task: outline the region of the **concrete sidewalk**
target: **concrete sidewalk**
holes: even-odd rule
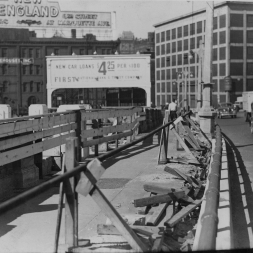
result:
[[[137,211],[132,202],[135,199],[143,197],[145,193],[142,185],[146,182],[167,182],[172,179],[174,187],[181,187],[184,182],[179,180],[173,181],[173,176],[163,171],[165,165],[157,165],[157,160],[159,149],[158,136],[154,135],[152,144],[139,144],[122,152],[110,159],[109,159],[102,164],[107,169],[98,184],[105,195],[121,215],[129,221],[137,216]],[[27,202],[0,217],[0,252],[13,252],[17,253],[22,252],[52,252],[54,243],[59,193],[59,188],[57,184],[55,187]],[[114,243],[125,242],[124,238],[120,236],[97,236],[97,224],[106,224],[107,218],[90,196],[84,197],[79,195],[79,243],[86,239],[90,239],[92,244],[90,251],[95,252],[108,251],[112,252],[129,251],[130,249],[129,245],[125,243],[125,247],[112,245],[101,247],[101,243],[109,241]],[[176,151],[176,142],[174,136],[170,133],[168,152],[168,157],[174,157],[187,155],[184,151]],[[65,244],[64,232],[65,228],[64,221],[64,210],[59,244]],[[178,168],[182,169],[183,172],[189,172],[192,165],[185,165],[173,164]],[[88,251],[87,247],[82,250]]]

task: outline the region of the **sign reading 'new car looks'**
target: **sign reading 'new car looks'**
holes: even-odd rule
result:
[[[81,12],[61,11],[60,8],[59,3],[55,1],[50,2],[46,0],[0,0],[0,27],[25,27],[30,26],[41,27],[47,27],[80,28],[84,27],[99,28],[111,28],[111,12],[87,12],[79,11]]]

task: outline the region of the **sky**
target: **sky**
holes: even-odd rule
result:
[[[60,4],[62,10],[77,11],[98,11],[107,12],[116,11],[116,31],[119,38],[123,31],[132,31],[135,37],[140,38],[147,38],[147,34],[154,31],[154,24],[156,24],[170,19],[179,16],[201,9],[205,8],[206,2],[197,0],[195,1],[181,1],[159,0],[88,0],[58,0]]]

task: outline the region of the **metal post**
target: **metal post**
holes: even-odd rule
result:
[[[187,81],[185,67],[183,72],[184,78],[184,107],[186,111],[187,109]]]
[[[205,57],[203,77],[204,84],[203,87],[203,104],[201,109],[199,112],[200,122],[200,126],[204,133],[208,134],[212,134],[214,131],[214,121],[215,113],[212,107],[212,63],[213,29],[213,23],[214,3],[212,2],[206,2],[206,14],[205,47]]]

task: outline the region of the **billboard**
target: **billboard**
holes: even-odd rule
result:
[[[91,55],[83,56],[84,55],[76,56],[47,56],[47,84],[48,102],[51,102],[51,95],[54,90],[64,88],[128,88],[135,87],[144,89],[147,94],[147,103],[150,104],[150,91],[151,87],[150,74],[150,55],[138,55],[99,55],[89,56]]]
[[[58,1],[38,0],[0,0],[0,27],[11,27],[20,28],[29,27],[52,28],[60,27],[65,28],[107,28],[107,29],[112,27],[111,12],[100,12],[70,11],[61,11]]]

